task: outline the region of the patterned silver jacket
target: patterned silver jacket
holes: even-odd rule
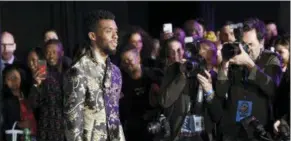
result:
[[[99,55],[91,49],[89,49],[84,56],[83,56],[74,64],[72,66],[66,74],[64,78],[64,89],[65,95],[64,104],[65,126],[65,133],[68,141],[125,141],[123,130],[119,118],[119,101],[122,83],[121,73],[118,67],[111,63],[109,59],[107,59],[106,63],[98,62]]]

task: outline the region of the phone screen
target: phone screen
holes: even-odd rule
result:
[[[167,23],[163,24],[163,32],[166,33],[172,33],[173,32],[172,25],[171,23]]]
[[[39,60],[38,62],[38,66],[41,74],[46,74],[47,68],[47,64],[46,60]]]

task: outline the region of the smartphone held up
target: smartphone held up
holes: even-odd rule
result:
[[[46,60],[39,60],[38,63],[38,69],[40,73],[42,78],[46,78],[47,72],[47,64]]]

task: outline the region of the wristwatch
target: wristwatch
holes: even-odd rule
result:
[[[209,102],[213,99],[214,95],[214,91],[212,90],[210,90],[205,93],[204,94],[205,98],[206,96],[206,101]]]

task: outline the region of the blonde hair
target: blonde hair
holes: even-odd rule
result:
[[[217,36],[216,38],[215,32],[211,31],[210,31],[206,32],[206,34],[204,36],[205,39],[210,41],[215,42],[217,41]]]

